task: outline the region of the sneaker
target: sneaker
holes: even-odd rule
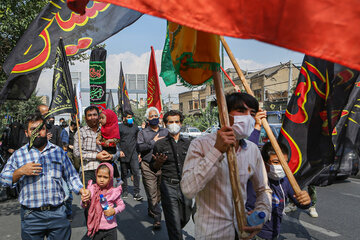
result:
[[[144,198],[138,193],[136,193],[136,195],[135,193],[133,197],[135,199],[133,200],[140,201]]]
[[[123,200],[124,199],[128,198],[128,192],[123,192],[122,195]]]
[[[314,206],[309,208],[309,213],[311,217],[316,218],[318,217],[318,214],[315,207]]]
[[[292,211],[296,211],[297,210],[297,206],[293,203],[289,203],[285,208],[285,213],[292,212]]]

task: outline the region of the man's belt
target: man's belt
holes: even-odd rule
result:
[[[179,184],[180,182],[180,180],[179,179],[175,179],[164,177],[162,176],[163,179],[168,182],[174,184]]]
[[[62,202],[62,204],[55,206],[49,205],[43,206],[36,208],[30,208],[22,205],[22,207],[25,207],[23,208],[28,209],[34,211],[49,211],[54,210],[62,206],[63,204]]]

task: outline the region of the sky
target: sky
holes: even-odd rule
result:
[[[150,57],[150,46],[154,47],[157,65],[158,74],[160,74],[161,66],[161,56],[166,34],[166,20],[148,15],[143,15],[138,21],[106,40],[107,59],[106,63],[107,73],[107,88],[117,89],[120,67],[120,61],[122,61],[124,73],[146,73],[147,75]],[[225,37],[226,41],[237,60],[241,69],[246,70],[253,71],[287,62],[291,59],[294,64],[300,65],[304,56],[303,54],[254,40],[248,40]],[[41,74],[37,88],[37,95],[48,95],[51,99],[51,90],[53,70],[44,70]],[[178,102],[177,96],[179,92],[189,91],[189,89],[184,87],[174,85],[167,88],[160,77],[159,79],[160,83],[161,93],[167,103],[169,93],[171,101]],[[81,72],[82,77],[81,88],[89,88],[89,78],[88,73],[89,65],[89,61],[85,62],[76,62],[74,66],[70,66],[70,70],[76,72]],[[82,93],[82,106],[89,106],[89,93]],[[226,69],[232,67],[231,63],[225,52],[224,64]],[[117,94],[113,92],[113,98],[116,105]],[[129,97],[135,99],[135,94]],[[139,96],[146,99],[146,95]]]

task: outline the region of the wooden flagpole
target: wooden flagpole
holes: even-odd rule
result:
[[[230,147],[227,153],[228,165],[230,177],[230,181],[232,190],[233,199],[235,207],[236,217],[238,223],[239,229],[239,234],[243,233],[243,228],[246,224],[246,220],[245,209],[244,205],[245,203],[241,193],[239,177],[239,173],[237,164],[236,157],[235,147]],[[229,118],[228,113],[226,101],[224,93],[223,85],[222,85],[220,72],[213,72],[213,76],[216,96],[217,100],[220,122],[221,126],[230,126]]]
[[[83,165],[82,148],[81,139],[80,135],[80,131],[79,122],[77,114],[75,114],[76,120],[77,129],[78,135],[79,146],[80,156],[81,163],[82,177],[83,188],[85,191],[85,182],[84,169]]]
[[[276,153],[284,170],[287,177],[295,193],[296,194],[300,193],[301,190],[287,163],[287,161],[284,156],[276,139],[268,123],[266,118],[262,118],[262,124],[267,134]],[[220,39],[233,65],[245,89],[247,93],[253,96],[254,96],[254,94],[246,80],[244,75],[241,70],[235,58],[228,45],[223,36],[220,36]]]

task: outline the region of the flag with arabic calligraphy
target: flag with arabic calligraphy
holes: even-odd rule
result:
[[[27,100],[35,89],[42,69],[53,65],[55,60],[57,42],[60,36],[63,39],[67,56],[72,56],[82,52],[102,42],[137,20],[142,14],[133,10],[101,2],[92,1],[88,3],[85,14],[81,16],[71,11],[66,5],[66,1],[62,0],[52,0],[42,10],[36,18],[30,25],[15,47],[9,55],[3,66],[5,73],[9,76],[3,88],[0,93],[0,104],[7,99],[18,100]]]
[[[151,45],[151,51],[149,67],[148,74],[147,95],[147,107],[156,107],[160,113],[160,115],[162,110],[161,95],[159,81],[156,64],[155,57],[155,53],[153,48]]]
[[[56,57],[55,61],[53,78],[52,99],[49,107],[49,111],[47,115],[55,115],[59,114],[64,113],[76,114],[77,112],[75,102],[75,96],[73,91],[73,87],[67,58],[64,47],[63,41],[61,38],[58,45],[56,49]]]
[[[124,112],[128,110],[132,110],[128,93],[125,80],[122,66],[122,62],[120,62],[120,73],[119,78],[118,93],[119,113],[123,116],[124,116]]]
[[[320,59],[305,55],[295,91],[287,107],[284,120],[279,138],[279,140],[289,146],[290,152],[290,158],[288,164],[295,176],[300,186],[303,187],[314,182],[319,175],[328,170],[334,161],[334,150],[331,134],[340,117],[341,111],[346,105],[355,82],[359,73],[343,66]]]
[[[90,92],[90,104],[98,107],[100,111],[105,110],[106,108],[106,60],[107,52],[103,47],[97,48],[91,51],[90,61],[89,68]]]

